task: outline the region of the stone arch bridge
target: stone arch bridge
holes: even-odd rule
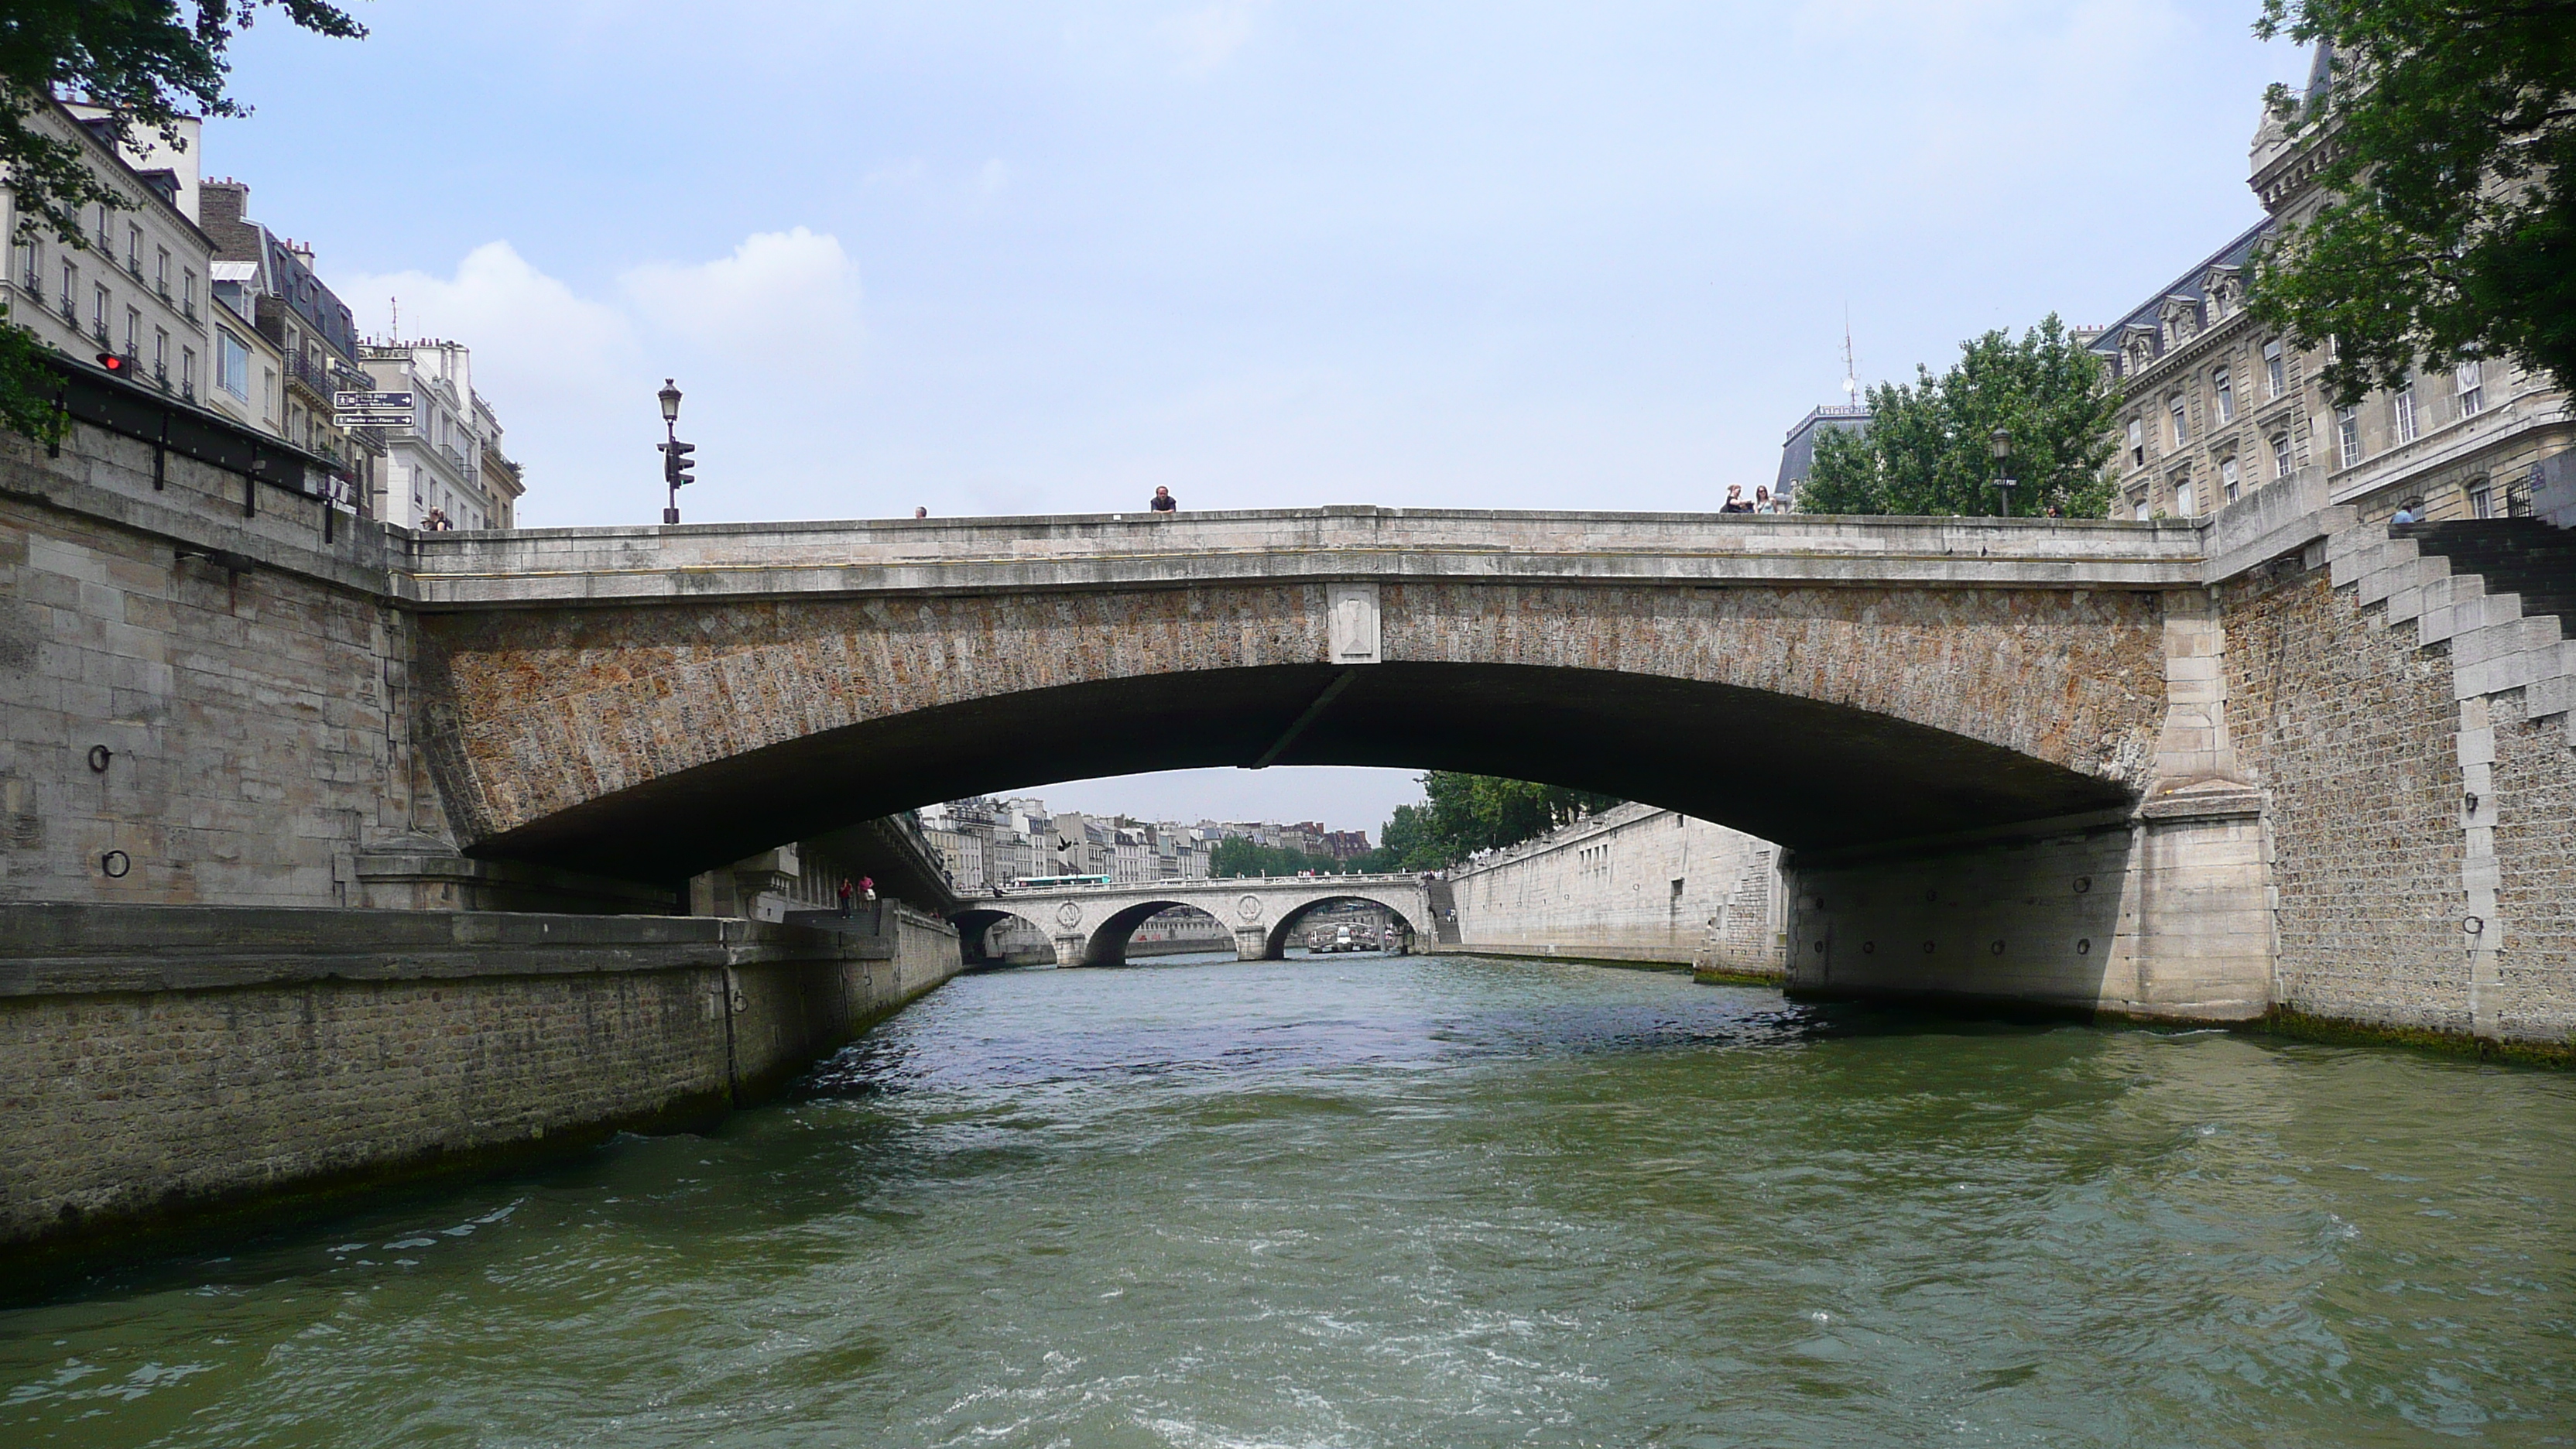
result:
[[[1239,960],[1280,959],[1291,941],[1298,922],[1314,909],[1333,902],[1359,900],[1391,911],[1408,935],[1429,939],[1435,930],[1428,886],[1422,877],[1405,874],[1356,874],[1330,876],[1179,880],[1012,891],[970,898],[953,919],[970,941],[1006,917],[1017,916],[1048,934],[1060,966],[1119,964],[1133,932],[1151,917],[1175,907],[1196,909],[1224,924],[1231,931]]]
[[[933,800],[1161,768],[1322,763],[1441,768],[1549,781],[1669,807],[1782,843],[1803,871],[1845,870],[1791,917],[1797,970],[1837,990],[1890,974],[1884,956],[1843,939],[1852,902],[1976,898],[1978,912],[1925,935],[1911,916],[1886,928],[1936,945],[1896,974],[1901,983],[2193,1016],[2247,1014],[2268,998],[2259,865],[2243,846],[2248,799],[2229,762],[2202,537],[2190,522],[1524,513],[1350,507],[1274,512],[553,530],[407,537],[397,576],[415,625],[415,726],[453,837],[466,854],[667,883],[784,841]],[[1956,855],[2042,839],[2060,842],[1994,867]],[[2188,938],[2158,925],[2188,900]],[[2077,909],[2056,909],[2079,875],[2089,883]]]

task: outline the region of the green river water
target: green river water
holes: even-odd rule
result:
[[[984,974],[956,980],[821,1068],[792,1099],[738,1114],[712,1135],[624,1139],[549,1171],[470,1185],[205,1256],[136,1265],[0,1316],[0,1445],[948,1446],[2015,1445],[2576,1445],[2576,1076],[2218,1034],[1968,1024],[1788,1003],[1775,993],[1571,964],[1339,957]]]

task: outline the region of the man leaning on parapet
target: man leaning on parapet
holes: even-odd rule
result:
[[[1156,513],[1172,513],[1177,511],[1177,501],[1171,495],[1167,486],[1157,486],[1149,503],[1149,511]]]

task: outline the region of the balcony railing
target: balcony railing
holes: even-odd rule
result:
[[[77,302],[67,293],[59,299],[59,311],[64,320],[77,330],[78,324]]]
[[[289,377],[317,396],[327,406],[333,402],[334,383],[325,368],[299,353],[286,358]]]
[[[125,264],[128,271],[135,279],[140,280],[144,277],[143,264],[138,256],[128,256]]]

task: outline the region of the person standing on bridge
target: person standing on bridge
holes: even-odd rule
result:
[[[1742,499],[1742,489],[1740,485],[1729,485],[1726,498],[1719,511],[1728,514],[1745,513],[1751,511],[1750,506]]]
[[[840,879],[838,887],[839,915],[845,919],[851,917],[855,890],[852,882],[845,876]]]
[[[1177,501],[1171,495],[1167,486],[1157,486],[1149,503],[1149,511],[1157,513],[1172,513],[1177,511]]]
[[[862,898],[870,905],[872,914],[872,931],[881,931],[882,921],[882,902],[871,877],[863,875],[858,884]]]

